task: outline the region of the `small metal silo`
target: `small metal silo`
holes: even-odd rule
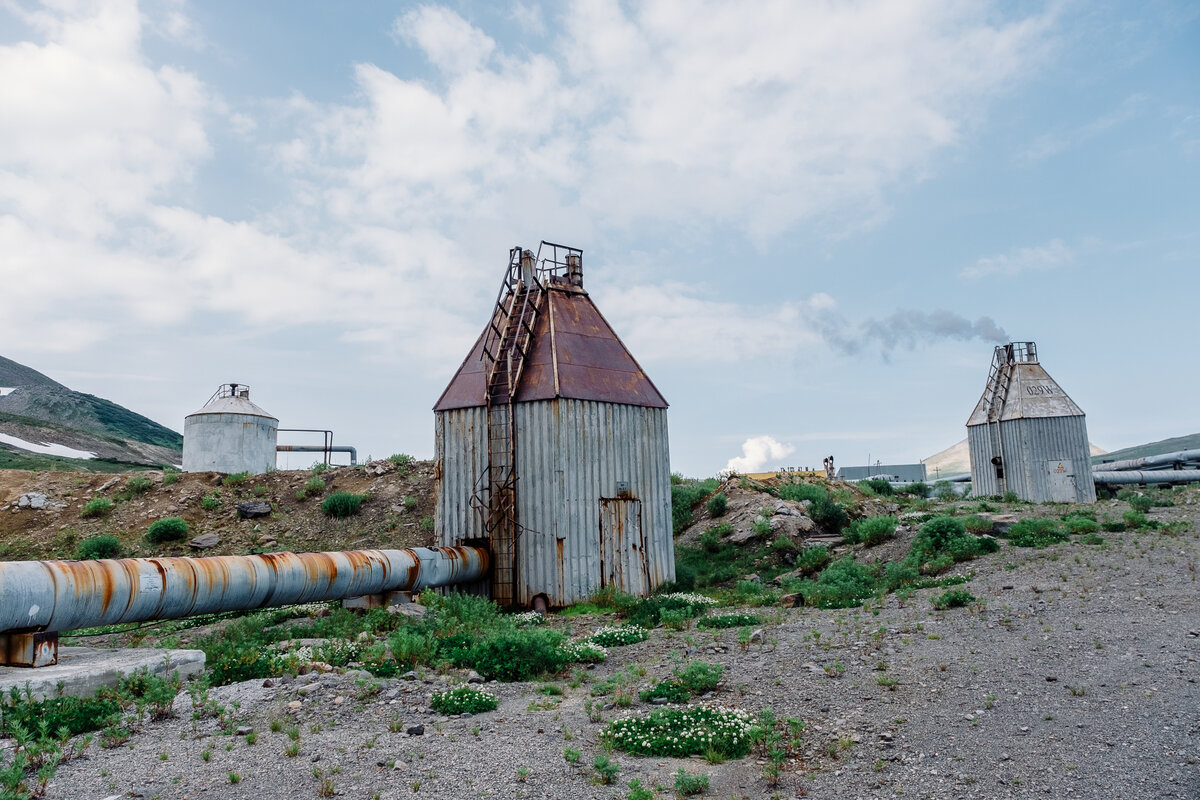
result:
[[[275,469],[278,420],[249,400],[250,387],[243,384],[232,383],[222,385],[202,409],[184,418],[183,469],[187,472],[212,471],[230,474],[242,472],[260,474]]]
[[[675,577],[666,402],[598,310],[583,285],[582,250],[543,242],[537,254],[514,247],[492,318],[434,408],[438,484],[437,523],[439,545],[488,545],[492,553],[491,596],[502,604],[530,605],[540,595],[553,607],[580,601],[605,586],[642,596]]]
[[[1040,365],[1035,342],[1014,342],[996,347],[985,390],[967,423],[968,439],[974,493],[979,496],[1002,494],[1011,491],[1024,500],[1035,502],[1094,502],[1096,498],[1091,472],[1089,443],[1084,413]]]

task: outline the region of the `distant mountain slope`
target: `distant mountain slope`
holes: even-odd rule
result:
[[[6,358],[0,357],[0,386],[7,391],[0,398],[0,432],[33,445],[52,444],[97,454],[97,458],[148,465],[177,464],[181,461],[182,435],[108,400],[72,390],[32,369]],[[17,444],[0,444],[17,455],[27,451]]]
[[[56,382],[37,371],[6,358],[0,356],[0,387],[9,388],[24,386],[51,386],[65,389],[66,387]]]
[[[970,471],[970,463],[968,443],[965,439],[923,460],[927,470],[927,476],[929,480],[936,480],[938,476],[945,476]],[[1108,458],[1112,456],[1093,444],[1089,444],[1094,463],[1098,455]]]
[[[1185,450],[1200,449],[1200,433],[1171,438],[1136,446],[1126,448],[1104,454],[1102,458],[1092,457],[1092,464],[1096,465],[1106,461],[1112,461],[1137,458]]]

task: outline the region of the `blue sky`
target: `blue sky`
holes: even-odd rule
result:
[[[1200,12],[1190,3],[551,3],[486,4],[82,2],[0,2],[0,279],[5,287],[0,352],[79,389],[115,400],[177,430],[221,382],[243,381],[285,427],[328,427],[363,455],[433,454],[432,405],[485,322],[510,246],[550,239],[585,249],[585,285],[669,402],[673,469],[709,475],[743,455],[742,468],[817,465],[830,452],[843,464],[916,461],[960,440],[998,341],[1036,339],[1046,368],[1087,413],[1091,440],[1106,450],[1197,431],[1194,326],[1200,235]]]

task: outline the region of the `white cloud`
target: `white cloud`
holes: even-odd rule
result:
[[[740,473],[749,473],[760,472],[769,464],[776,464],[781,459],[795,452],[795,447],[789,444],[781,443],[766,434],[747,439],[742,445],[742,456],[732,458],[727,462],[725,470]]]
[[[1060,239],[1055,239],[1043,245],[1013,249],[1009,253],[981,258],[973,265],[962,269],[961,276],[968,278],[980,278],[992,275],[1014,276],[1027,271],[1055,269],[1066,265],[1074,261],[1074,253]]]

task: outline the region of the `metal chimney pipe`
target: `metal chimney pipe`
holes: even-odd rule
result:
[[[583,280],[582,257],[577,253],[567,254],[566,260],[567,268],[567,280],[569,284],[582,288],[583,286]]]
[[[57,639],[46,634],[101,625],[179,618],[209,613],[265,608],[354,597],[476,581],[488,574],[491,560],[489,550],[462,546],[397,550],[370,550],[295,554],[287,552],[245,556],[181,557],[64,561],[0,562],[0,660],[24,666],[43,666],[57,661]]]

